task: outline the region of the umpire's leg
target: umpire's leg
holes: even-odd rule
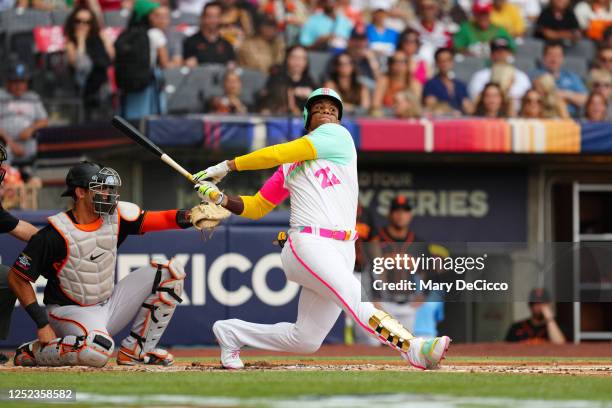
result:
[[[0,340],[5,340],[8,336],[10,328],[11,318],[16,301],[16,297],[8,285],[8,273],[10,268],[0,264]],[[4,364],[7,360],[6,356],[0,352],[0,364]]]

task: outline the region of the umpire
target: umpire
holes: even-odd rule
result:
[[[9,287],[8,282],[8,275],[9,267],[0,264],[0,340],[5,340],[8,336],[12,312],[16,301],[15,296]],[[37,232],[36,228],[27,222],[19,220],[4,210],[0,202],[0,234],[8,233],[16,238],[26,242]],[[7,152],[3,145],[0,144],[0,186],[2,183],[6,172],[2,167],[3,162],[7,159]],[[4,364],[7,360],[6,356],[0,353],[0,364]]]

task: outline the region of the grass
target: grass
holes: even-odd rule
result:
[[[612,377],[475,373],[401,371],[224,371],[202,372],[198,371],[166,372],[65,372],[61,371],[43,372],[33,370],[29,372],[0,372],[0,388],[73,389],[78,393],[89,393],[113,395],[138,395],[145,396],[157,394],[201,396],[216,396],[240,398],[279,398],[283,397],[345,395],[400,393],[448,395],[471,397],[502,397],[523,399],[576,400],[607,401],[612,400]],[[45,405],[0,402],[0,406],[32,407]],[[478,359],[456,358],[450,361],[474,361]],[[550,358],[551,361],[564,361],[570,359]],[[516,361],[515,357],[496,360]],[[254,357],[249,361],[260,361],[265,359]],[[387,360],[375,356],[373,360]],[[323,362],[327,358],[315,358]],[[185,362],[196,360],[184,358]],[[589,359],[573,359],[577,361],[584,361]],[[311,356],[303,360],[314,360]],[[212,359],[198,359],[206,362]]]

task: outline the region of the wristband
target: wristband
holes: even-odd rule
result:
[[[215,204],[217,205],[221,205],[223,202],[225,196],[223,192],[220,192],[218,196],[217,200],[215,200]]]
[[[38,329],[42,328],[49,323],[46,311],[43,307],[41,307],[36,301],[25,307],[26,311],[36,324]]]

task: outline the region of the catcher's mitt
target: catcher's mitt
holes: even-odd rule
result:
[[[220,206],[212,204],[202,203],[191,209],[190,221],[197,230],[212,230],[224,219],[228,218],[231,214],[228,210]]]

